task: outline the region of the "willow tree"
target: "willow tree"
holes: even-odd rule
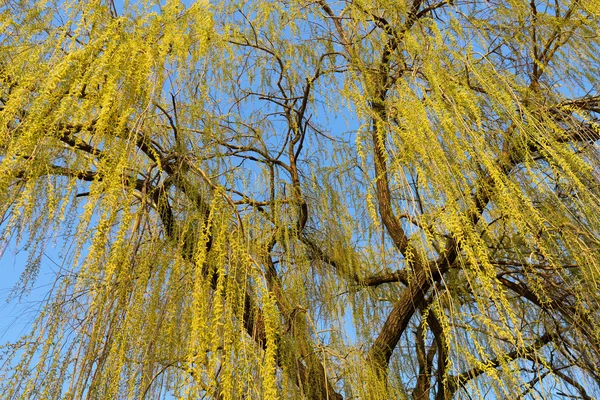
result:
[[[600,111],[600,3],[594,0],[550,1],[333,0],[149,2],[4,0],[0,10],[0,209],[2,242],[27,249],[28,258],[16,291],[25,295],[38,275],[44,253],[62,265],[28,335],[3,346],[0,390],[4,399],[220,398],[227,399],[547,398],[600,396],[600,130],[595,121]]]

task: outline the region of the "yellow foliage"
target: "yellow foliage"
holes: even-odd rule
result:
[[[9,399],[217,398],[228,399],[548,398],[561,395],[589,398],[600,395],[600,170],[598,1],[553,2],[547,0],[495,2],[363,0],[219,1],[65,1],[7,0],[0,9],[0,246],[25,248],[29,257],[11,297],[26,297],[44,267],[44,256],[65,258],[30,330],[21,339],[3,344],[0,392]]]

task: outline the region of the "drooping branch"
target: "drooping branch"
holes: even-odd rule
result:
[[[595,323],[583,312],[579,311],[572,306],[562,301],[555,299],[540,299],[538,295],[524,284],[512,281],[508,279],[502,274],[497,274],[497,278],[500,283],[508,289],[526,299],[541,309],[550,312],[557,312],[563,316],[570,324],[574,329],[581,330],[593,346],[597,354],[600,354],[600,343],[597,338],[594,331]]]
[[[473,368],[458,375],[450,377],[448,380],[448,396],[452,397],[459,388],[464,386],[467,382],[476,378],[485,373],[490,369],[498,368],[503,363],[515,360],[518,358],[523,358],[528,359],[533,355],[541,348],[554,340],[555,335],[549,332],[547,332],[536,339],[531,345],[522,347],[505,354],[503,356],[488,360],[481,365]]]
[[[367,358],[380,371],[385,371],[393,351],[417,308],[422,304],[426,295],[433,283],[438,281],[453,265],[459,253],[458,243],[454,240],[449,240],[444,251],[437,261],[424,263],[415,263],[415,275],[406,289],[395,304],[377,338],[369,351]],[[496,183],[492,174],[485,174],[475,185],[476,189],[473,195],[474,208],[468,211],[473,226],[477,225],[486,206],[491,201]],[[513,168],[522,160],[508,143],[497,163],[502,171],[508,175]]]
[[[430,398],[433,363],[434,358],[437,353],[437,377],[436,375],[437,386],[436,399],[446,399],[445,389],[446,367],[448,363],[449,351],[447,336],[434,310],[421,307],[420,311],[421,315],[426,314],[426,320],[427,324],[434,336],[434,342],[427,351],[425,351],[424,342],[424,324],[422,320],[416,335],[423,338],[421,353],[419,360],[420,369],[417,377],[417,381],[412,395],[413,399],[426,399]],[[428,298],[428,303],[432,300]]]

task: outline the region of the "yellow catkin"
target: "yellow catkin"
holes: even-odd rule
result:
[[[27,253],[10,299],[22,299],[52,276],[55,280],[23,338],[1,344],[0,391],[8,398],[113,398],[332,399],[443,398],[598,397],[600,327],[600,158],[598,154],[598,1],[417,2],[390,0],[362,1],[131,1],[30,1],[0,6],[0,254],[3,260],[15,251]]]

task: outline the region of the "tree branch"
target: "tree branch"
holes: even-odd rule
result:
[[[448,381],[448,396],[452,397],[458,388],[462,386],[470,380],[474,379],[483,374],[491,368],[497,368],[504,362],[512,361],[518,358],[528,358],[532,355],[539,349],[554,340],[554,335],[547,332],[535,340],[533,344],[516,349],[500,357],[489,360],[480,366],[475,367],[470,370],[449,378]]]

